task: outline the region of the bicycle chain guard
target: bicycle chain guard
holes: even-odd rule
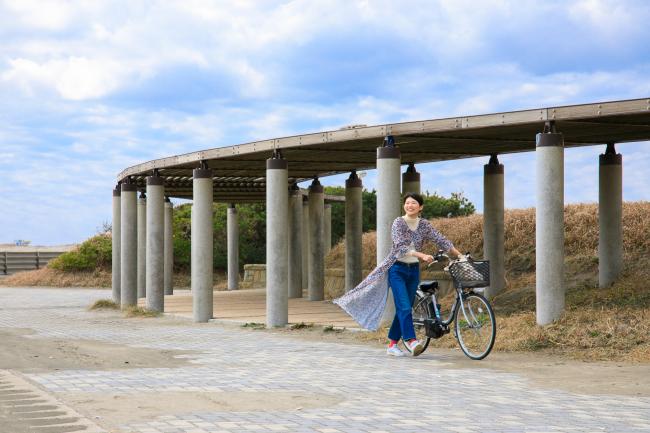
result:
[[[424,325],[426,336],[430,338],[437,339],[448,333],[450,331],[448,326],[443,324],[437,319],[424,319]]]

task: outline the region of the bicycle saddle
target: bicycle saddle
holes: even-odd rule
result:
[[[430,293],[434,293],[438,288],[438,281],[432,280],[424,280],[420,283],[419,287],[422,292]]]

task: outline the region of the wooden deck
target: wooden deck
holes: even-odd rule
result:
[[[230,291],[215,291],[213,299],[214,319],[245,323],[250,322],[265,323],[266,317],[266,297],[265,288]],[[328,301],[310,301],[304,298],[289,299],[289,324],[303,323],[324,326],[334,325],[332,326],[351,328],[359,328],[358,324],[351,319],[342,309]],[[192,317],[192,296],[190,290],[179,290],[170,296],[165,296],[165,312],[185,317]],[[139,299],[138,305],[145,306],[145,299]]]

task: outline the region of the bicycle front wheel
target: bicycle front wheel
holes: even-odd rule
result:
[[[470,293],[464,297],[462,303],[458,303],[455,316],[455,331],[458,342],[465,355],[474,360],[480,360],[486,357],[490,352],[494,344],[496,333],[496,322],[492,308],[488,301],[480,294]]]
[[[418,293],[415,298],[412,313],[413,320],[416,338],[422,342],[424,346],[423,352],[426,350],[430,342],[430,338],[426,336],[424,324],[424,320],[432,318],[429,305],[430,299],[428,296],[422,296]]]

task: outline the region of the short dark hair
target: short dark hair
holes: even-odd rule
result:
[[[413,192],[408,192],[404,194],[403,199],[403,204],[409,198],[411,198],[415,200],[419,203],[420,206],[422,206],[424,202],[424,200],[421,194]]]

